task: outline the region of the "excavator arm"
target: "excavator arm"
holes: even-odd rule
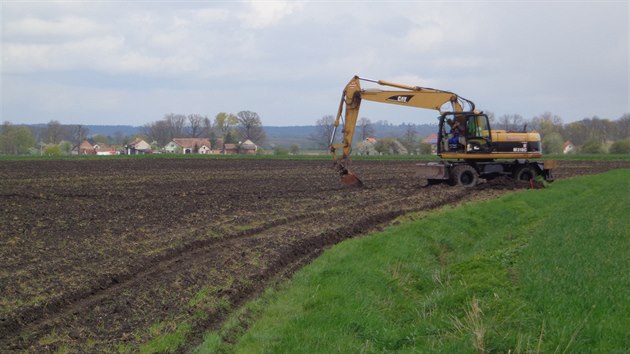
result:
[[[349,171],[347,166],[361,103],[363,99],[376,102],[436,110],[441,113],[445,113],[444,106],[449,107],[446,111],[459,112],[466,110],[473,111],[475,107],[473,102],[463,98],[451,92],[429,88],[399,84],[381,80],[372,80],[354,76],[344,88],[334,124],[329,147],[336,167],[344,184],[356,186],[361,186],[362,182],[353,174]],[[376,83],[382,86],[397,88],[397,90],[361,89],[360,81],[367,81]],[[336,131],[341,123],[343,127],[341,143],[335,143]],[[342,151],[339,157],[338,151]]]

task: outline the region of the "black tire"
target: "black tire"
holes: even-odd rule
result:
[[[533,167],[529,165],[525,165],[523,166],[519,166],[515,171],[513,174],[513,178],[516,180],[521,181],[530,181],[531,179],[535,179],[538,174],[536,169]]]
[[[459,165],[454,167],[451,171],[450,178],[450,184],[454,186],[473,187],[478,184],[478,174],[476,170],[472,166],[468,165]]]

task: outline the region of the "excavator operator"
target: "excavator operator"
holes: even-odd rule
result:
[[[460,123],[459,121],[455,120],[449,120],[448,123],[451,127],[450,133],[450,137],[448,141],[449,150],[454,152],[460,150],[460,148],[465,142],[465,136],[464,138],[465,129]]]

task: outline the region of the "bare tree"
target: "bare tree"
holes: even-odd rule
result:
[[[70,127],[73,143],[74,145],[78,147],[81,143],[82,141],[86,139],[88,134],[89,134],[89,128],[83,126],[79,124]]]
[[[416,137],[418,134],[415,124],[407,123],[403,123],[402,126],[405,130],[400,138],[400,141],[407,150],[413,152],[416,145]]]
[[[201,136],[206,137],[211,137],[212,133],[212,123],[208,116],[204,116],[201,122]]]
[[[492,127],[496,122],[496,118],[494,112],[488,111],[484,111],[484,112],[488,118],[489,121]]]
[[[358,120],[357,124],[359,132],[359,137],[362,141],[374,135],[375,130],[370,119],[363,117]]]
[[[325,148],[329,145],[333,129],[333,125],[335,121],[334,116],[330,115],[326,115],[316,121],[315,127],[315,131],[309,135],[308,139],[316,144],[320,148]]]
[[[266,135],[262,123],[261,119],[257,113],[249,111],[242,111],[237,113],[238,121],[239,121],[238,130],[240,138],[244,140],[250,140],[256,144],[261,145],[266,139]]]
[[[156,141],[161,146],[165,145],[172,140],[174,136],[169,123],[166,118],[165,119],[150,123],[146,124],[142,127],[142,132],[147,136],[149,140]]]
[[[51,120],[47,125],[42,135],[47,143],[53,144],[57,144],[61,142],[65,137],[67,132],[64,126],[60,122],[55,120]]]
[[[172,113],[165,116],[165,120],[168,124],[171,135],[169,140],[175,138],[182,138],[185,134],[186,116],[181,114],[174,114]]]
[[[522,131],[524,126],[524,120],[522,116],[518,114],[506,114],[499,117],[498,122],[498,128],[508,131]]]
[[[188,124],[189,136],[192,138],[197,138],[201,135],[202,131],[202,124],[204,117],[198,114],[191,114],[189,115],[188,116]]]
[[[617,138],[622,140],[630,138],[630,113],[625,113],[624,115],[617,120],[617,125],[616,130],[617,134]]]

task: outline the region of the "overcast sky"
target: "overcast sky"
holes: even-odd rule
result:
[[[475,102],[478,108],[500,115],[519,114],[527,119],[547,111],[560,116],[565,123],[591,117],[616,119],[629,111],[629,1],[613,1],[277,1],[158,1],[1,1],[1,121],[20,123],[45,123],[53,119],[65,124],[141,125],[161,119],[167,113],[200,114],[213,118],[219,112],[237,113],[244,110],[257,112],[266,126],[310,125],[323,116],[336,113],[343,87],[353,75],[453,91]],[[367,102],[359,114],[374,121],[433,123],[437,112]]]

